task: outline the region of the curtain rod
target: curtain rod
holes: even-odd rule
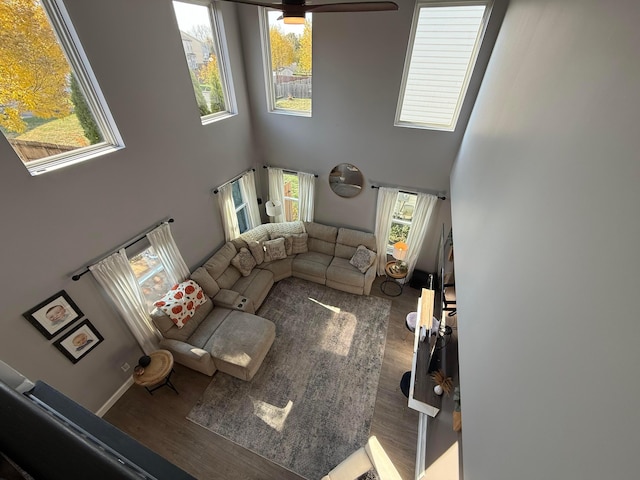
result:
[[[308,173],[306,172],[302,172],[291,170],[286,169],[282,168],[282,170],[287,172],[294,173]],[[264,165],[263,167],[264,169],[275,168],[280,168],[278,167],[271,167],[267,165]],[[318,178],[318,174],[313,174],[315,178]]]
[[[93,265],[102,259],[106,258],[124,248],[128,248],[141,240],[147,236],[145,235],[161,225],[165,223],[173,223],[175,219],[171,218],[167,218],[144,231],[144,232],[131,239],[127,242],[114,249],[93,262],[89,265]],[[73,281],[78,281],[82,276],[90,271],[89,266],[85,266],[83,270],[75,274],[71,277]]]
[[[402,190],[403,187],[384,185],[371,185],[371,189],[378,189],[382,186],[388,188],[398,188],[401,193],[415,194],[416,192],[431,194],[437,196],[438,199],[443,200],[447,199],[446,195],[441,192],[432,190],[415,189],[414,191]]]
[[[211,190],[213,194],[217,194],[219,193],[219,189],[223,187],[228,184],[233,182],[240,178],[244,175],[250,171],[254,171],[255,173],[255,168],[251,168],[237,175],[228,181],[222,184],[215,189]]]

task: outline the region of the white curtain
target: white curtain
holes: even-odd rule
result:
[[[437,203],[438,198],[434,195],[422,193],[418,193],[416,204],[407,240],[408,249],[405,261],[408,267],[408,273],[405,281],[410,280],[413,272],[431,221],[432,214]]]
[[[271,222],[285,222],[284,207],[284,177],[283,170],[279,168],[270,168],[268,169],[269,191],[269,199],[272,201],[279,201],[283,206],[283,210],[282,214],[270,218]]]
[[[376,217],[376,222],[375,231],[377,246],[377,272],[379,276],[385,274],[385,267],[387,260],[387,248],[391,225],[392,217],[399,190],[394,188],[380,187],[378,191]]]
[[[173,285],[181,282],[188,278],[190,272],[174,240],[168,223],[164,223],[146,235],[151,245],[160,259],[169,278]]]
[[[253,171],[249,171],[240,178],[239,181],[241,191],[243,198],[247,205],[247,209],[249,224],[249,228],[254,228],[258,226],[262,223],[258,207],[255,180],[255,175]]]
[[[299,220],[308,222],[312,222],[314,219],[314,208],[315,186],[315,175],[307,173],[300,172],[298,173],[299,183]]]
[[[229,183],[219,188],[218,199],[225,236],[227,242],[239,236],[240,234],[232,191],[232,184]]]
[[[89,267],[90,271],[112,300],[116,308],[136,339],[144,353],[148,354],[158,349],[161,336],[154,326],[147,311],[146,304],[134,273],[130,265],[124,249]]]

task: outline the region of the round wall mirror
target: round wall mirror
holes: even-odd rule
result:
[[[360,170],[352,164],[342,163],[333,168],[329,175],[329,184],[334,193],[342,197],[353,197],[359,194],[362,190],[364,183],[364,179]]]

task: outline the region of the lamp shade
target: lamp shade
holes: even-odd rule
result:
[[[277,216],[282,214],[282,205],[280,201],[272,201],[270,200],[265,203],[267,217],[268,216],[271,217]]]
[[[408,246],[406,243],[400,241],[400,242],[395,243],[393,246],[393,252],[392,256],[397,260],[401,261],[405,259],[407,254]]]

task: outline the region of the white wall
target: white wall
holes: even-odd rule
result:
[[[240,113],[234,117],[205,127],[201,125],[171,4],[169,0],[104,1],[66,0],[67,7],[127,147],[114,154],[37,177],[30,176],[3,136],[0,140],[0,206],[4,228],[0,256],[2,287],[0,294],[0,358],[32,380],[42,379],[94,411],[120,387],[131,373],[119,370],[122,363],[136,364],[141,352],[128,330],[98,289],[90,273],[77,282],[71,282],[69,274],[167,216],[175,217],[172,231],[189,267],[199,263],[224,241],[218,210],[209,192],[213,188],[254,163],[245,83],[234,6],[223,2],[225,24],[230,45],[233,74]],[[74,365],[22,317],[22,313],[64,288],[106,340]]]
[[[640,362],[640,324],[638,317],[640,214],[639,163],[640,65],[637,48],[640,43],[640,4],[630,1],[562,0],[512,0],[451,177],[459,322],[465,480],[637,478],[638,474],[637,434],[640,429],[640,387],[637,369]]]

